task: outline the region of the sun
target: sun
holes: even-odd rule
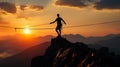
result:
[[[29,28],[30,27],[26,27],[25,29],[24,27],[24,33],[27,34],[31,34],[31,32]]]

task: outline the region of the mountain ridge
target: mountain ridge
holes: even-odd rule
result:
[[[73,43],[69,41],[65,38],[61,37],[55,37],[57,38],[53,38],[52,37],[51,42],[48,42],[38,45],[35,46],[25,50],[22,52],[18,54],[2,60],[0,62],[0,67],[87,67],[88,65],[93,67],[98,66],[103,67],[107,65],[109,66],[107,67],[114,67],[119,66],[120,56],[115,54],[113,51],[113,53],[109,52],[109,48],[105,47],[103,47],[97,50],[94,48],[92,48],[88,47],[88,45],[81,42],[79,42]],[[103,62],[104,60],[104,64]]]
[[[30,67],[31,60],[33,57],[40,56],[41,54],[41,57],[44,53],[47,47],[49,46],[50,42],[46,42],[44,43],[43,43],[39,45],[34,46],[24,50],[24,51],[21,52],[15,55],[8,57],[4,59],[0,60],[0,67],[27,67],[25,66]],[[27,62],[27,63],[26,64],[26,62]],[[6,65],[7,64],[9,65]]]
[[[25,49],[29,48],[31,46],[38,45],[36,44],[47,42],[45,41],[50,41],[51,38],[55,38],[53,37],[55,36],[49,35],[40,37],[34,38],[33,37],[31,41],[30,42],[28,38],[27,40],[29,41],[26,41],[21,38],[17,39],[19,37],[16,36],[12,37],[14,36],[10,36],[13,38],[7,38],[7,40],[0,40],[0,55],[4,55],[2,54],[7,53],[5,55],[7,56],[3,56],[4,58],[8,56],[14,55],[24,50]],[[110,39],[115,39],[115,38],[120,36],[120,34],[111,34],[103,36],[95,37],[96,36],[92,37],[85,37],[79,34],[67,34],[62,36],[67,39],[69,41],[73,43],[78,42],[82,42],[86,44],[88,44],[89,47],[98,48],[104,46],[108,47],[109,46],[103,43],[100,42],[103,41],[101,42],[105,41],[104,42],[108,41],[108,43],[113,41]],[[112,46],[110,43],[111,46],[117,47],[120,45],[116,44],[115,46],[113,42]],[[118,50],[117,53],[120,54],[120,50]],[[115,42],[118,43],[120,43],[120,41]],[[0,57],[1,59],[3,58],[1,57]],[[110,45],[109,47],[111,48]],[[114,50],[113,48],[112,51]],[[98,44],[100,45],[97,45]]]
[[[109,48],[105,47],[102,47],[99,49],[98,50],[90,48],[85,44],[80,42],[72,43],[70,42],[66,39],[62,37],[57,37],[51,40],[51,44],[47,49],[44,55],[43,56],[39,56],[32,59],[31,66],[34,67],[89,67],[87,66],[92,67],[106,67],[104,66],[112,67],[119,66],[120,56],[116,55],[113,53],[109,52]]]

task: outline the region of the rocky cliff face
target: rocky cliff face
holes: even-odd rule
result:
[[[72,43],[67,40],[66,39],[61,37],[56,37],[58,38],[55,38],[51,40],[51,44],[47,49],[44,56],[39,56],[32,59],[31,66],[34,67],[97,67],[95,66],[100,67],[114,67],[118,66],[116,67],[120,66],[119,64],[120,56],[117,56],[113,53],[109,53],[109,49],[106,47],[102,47],[101,49],[97,50],[89,48],[88,46],[82,43]]]

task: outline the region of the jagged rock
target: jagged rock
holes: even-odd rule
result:
[[[64,66],[69,67],[77,67],[77,65],[81,62],[82,62],[83,59],[91,52],[90,48],[86,47],[88,46],[82,43],[72,43],[67,40],[66,39],[61,37],[56,37],[58,38],[55,38],[51,40],[51,44],[46,51],[45,55],[42,57],[41,58],[43,59],[40,59],[40,57],[34,58],[32,62],[32,67],[37,67],[37,66],[42,67],[46,67],[50,66],[48,67],[66,67]],[[35,64],[38,63],[40,64]],[[44,66],[47,65],[48,65],[48,66]],[[44,62],[46,63],[43,63]]]
[[[108,48],[106,47],[102,47],[102,48],[98,50],[90,48],[85,44],[83,43],[72,43],[67,40],[66,39],[61,37],[58,37],[51,40],[51,45],[47,48],[45,53],[44,56],[41,56],[33,58],[31,64],[32,67],[119,67],[120,62],[119,59],[120,61],[120,56],[116,56],[114,53],[110,53]]]

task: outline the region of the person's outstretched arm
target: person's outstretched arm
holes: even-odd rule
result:
[[[62,20],[64,23],[65,24],[67,23],[62,19]]]
[[[56,22],[56,20],[50,23],[51,24],[52,24]]]

